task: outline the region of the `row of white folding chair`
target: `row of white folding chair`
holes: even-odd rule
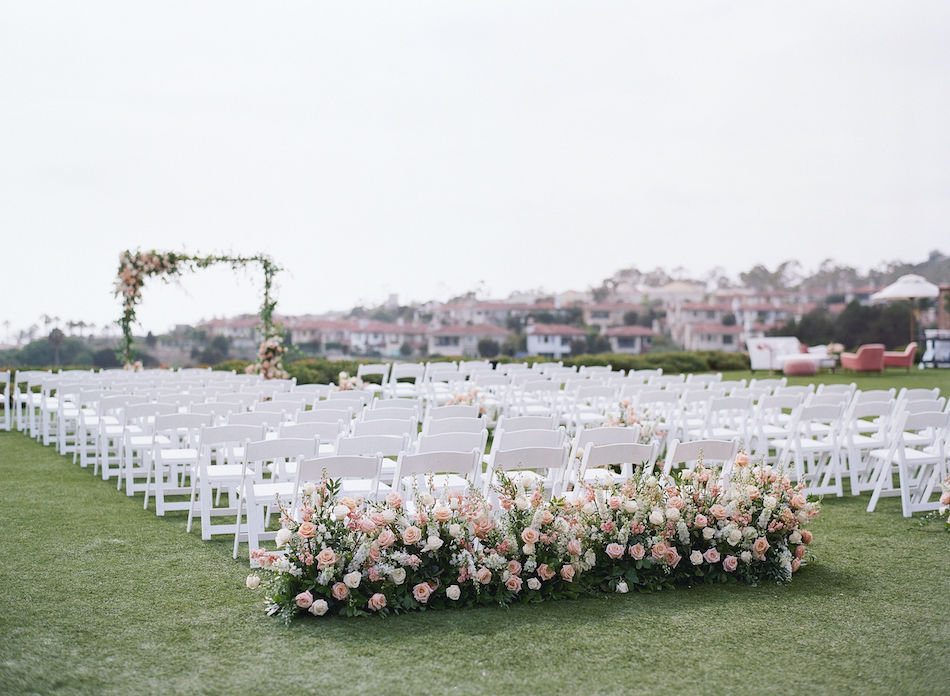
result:
[[[2,411],[2,419],[0,419],[0,429],[11,431],[13,419],[11,415],[11,372],[7,370],[5,371],[0,371],[0,395]]]
[[[709,439],[682,441],[674,438],[670,443],[664,463],[663,470],[664,476],[670,476],[675,468],[682,466],[691,471],[701,462],[706,466],[715,465],[719,467],[719,479],[724,482],[729,480],[740,445],[738,439],[725,440]]]
[[[846,406],[840,403],[824,405],[801,405],[793,412],[787,437],[773,438],[769,444],[776,449],[778,465],[785,469],[791,480],[805,483],[807,493],[817,495],[832,493],[838,496],[843,495],[840,438],[841,421]]]

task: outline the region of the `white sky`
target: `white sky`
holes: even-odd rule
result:
[[[119,315],[111,290],[119,250],[134,247],[199,251],[268,252],[289,271],[280,277],[279,312],[318,312],[399,294],[401,300],[440,298],[484,284],[494,297],[519,288],[582,289],[623,267],[684,266],[697,272],[719,265],[732,272],[795,257],[810,268],[826,257],[865,267],[893,257],[919,261],[930,249],[950,247],[950,2],[864,2],[466,2],[56,2],[0,0],[0,222],[4,254],[0,319],[24,328],[44,313],[105,324]],[[177,322],[257,310],[260,282],[223,270],[194,275],[179,287],[148,286],[140,313],[144,328],[160,331]]]

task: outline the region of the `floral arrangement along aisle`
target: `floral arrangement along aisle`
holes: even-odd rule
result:
[[[483,416],[487,414],[485,403],[485,398],[477,387],[472,387],[462,393],[455,394],[451,396],[445,405],[455,405],[478,406],[478,414]]]
[[[202,269],[217,264],[229,264],[235,269],[258,263],[264,271],[264,296],[260,312],[262,341],[256,361],[248,368],[248,372],[261,374],[267,379],[288,377],[282,365],[282,356],[286,352],[280,328],[272,319],[277,300],[272,299],[274,275],[282,269],[269,257],[262,254],[248,257],[212,255],[208,256],[193,256],[175,252],[139,251],[134,252],[126,250],[120,254],[120,262],[115,285],[115,295],[123,301],[123,313],[118,322],[123,334],[120,349],[120,356],[126,369],[139,370],[142,363],[135,361],[134,342],[131,328],[136,319],[136,307],[141,301],[145,279],[152,277],[160,277],[167,282],[168,278],[179,276],[186,270]]]
[[[342,391],[359,390],[363,389],[365,385],[363,379],[357,376],[350,376],[346,371],[341,371],[338,376],[336,388],[337,391]]]
[[[640,417],[629,399],[623,399],[619,405],[619,412],[609,413],[604,425],[611,427],[630,427],[640,424],[641,430],[638,440],[643,444],[649,444],[656,437],[663,441],[668,433],[664,430],[658,429],[659,419],[655,418]]]
[[[264,587],[268,612],[289,620],[298,613],[356,615],[436,608],[538,601],[573,597],[586,593],[649,590],[699,582],[786,582],[804,563],[812,535],[805,527],[820,509],[772,466],[750,465],[743,454],[726,486],[718,482],[718,471],[700,465],[677,481],[638,474],[618,487],[584,487],[570,499],[544,500],[540,490],[525,490],[518,481],[502,477],[497,489],[500,510],[494,510],[480,493],[417,496],[413,506],[394,492],[381,504],[341,495],[338,482],[327,480],[306,484],[297,509],[282,508],[275,550],[254,549],[250,555],[269,576],[263,582],[257,574],[248,577],[248,588]]]
[[[938,510],[939,516],[948,515],[946,522],[946,529],[950,530],[950,508],[950,476],[948,476],[941,482],[942,494],[939,500],[940,506]]]

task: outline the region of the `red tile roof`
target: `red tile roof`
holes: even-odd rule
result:
[[[626,326],[610,328],[605,331],[604,335],[608,337],[649,337],[656,336],[658,333],[647,327],[634,325],[630,326]]]
[[[736,325],[728,326],[714,323],[705,322],[688,325],[692,333],[721,334],[738,334],[743,332],[743,327]]]
[[[552,324],[540,324],[538,323],[526,328],[526,333],[537,335],[586,336],[585,331],[576,327],[566,325]]]

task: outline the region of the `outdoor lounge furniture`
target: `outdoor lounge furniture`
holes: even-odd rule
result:
[[[914,365],[914,361],[918,344],[912,341],[903,351],[885,351],[884,356],[884,363],[885,367],[903,367],[908,370]]]
[[[811,376],[816,374],[818,370],[820,358],[807,354],[803,354],[799,356],[792,356],[785,358],[783,366],[783,374],[787,376]]]
[[[857,372],[883,372],[885,363],[885,346],[882,344],[866,344],[859,347],[856,353],[841,353],[841,365],[842,369]]]

